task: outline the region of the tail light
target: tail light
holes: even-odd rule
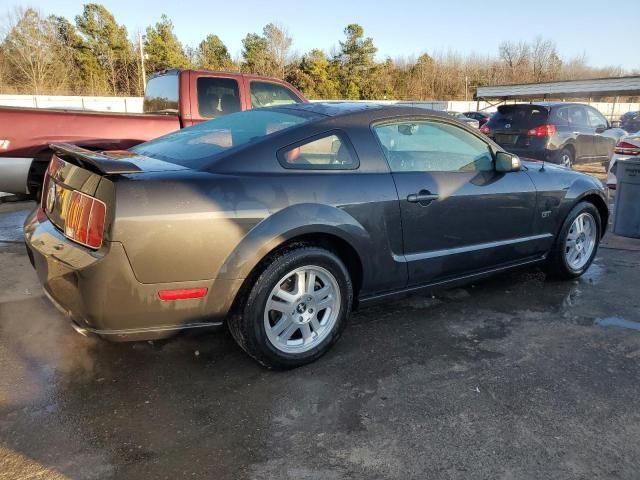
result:
[[[61,169],[63,165],[59,158],[54,155],[51,160],[45,173],[41,195],[41,206],[43,210],[46,210],[46,204],[50,181],[50,177],[55,176],[60,169]]]
[[[66,237],[78,243],[93,249],[98,249],[102,246],[104,229],[106,214],[106,205],[101,201],[76,190],[71,193],[65,222],[64,233]]]
[[[488,135],[491,133],[491,129],[488,127],[486,123],[479,128],[480,132],[486,135]]]
[[[640,155],[640,146],[635,145],[624,141],[619,141],[616,145],[614,150],[616,154],[635,156]]]
[[[555,125],[551,124],[544,124],[529,130],[527,133],[528,136],[539,137],[547,137],[551,136],[555,134],[557,130]]]

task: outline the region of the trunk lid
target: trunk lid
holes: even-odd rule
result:
[[[132,175],[148,172],[158,172],[188,170],[185,166],[136,154],[129,151],[94,152],[71,144],[55,143],[49,146],[55,152],[47,170],[44,180],[41,207],[51,222],[69,238],[83,245],[96,249],[101,247],[103,240],[109,240],[110,227],[114,219],[115,201],[115,186],[110,177],[121,175]],[[100,242],[91,243],[89,239],[99,237]],[[101,219],[96,223],[95,212],[99,212]],[[100,229],[99,235],[95,232],[96,228]]]

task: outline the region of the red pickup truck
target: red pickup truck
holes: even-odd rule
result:
[[[284,104],[306,102],[304,96],[288,83],[270,78],[232,73],[186,70],[168,70],[156,74],[148,81],[145,91],[143,114],[131,114],[24,108],[0,107],[0,192],[37,195],[41,187],[45,169],[52,155],[48,144],[56,142],[72,143],[93,150],[113,150],[126,149],[143,142],[178,129],[190,126],[215,117],[247,109]]]

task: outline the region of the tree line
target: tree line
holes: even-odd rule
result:
[[[343,39],[329,52],[318,48],[302,54],[293,51],[294,40],[283,25],[269,22],[260,33],[249,33],[243,38],[241,54],[233,58],[223,41],[212,32],[195,47],[184,45],[175,34],[172,22],[165,14],[143,32],[129,32],[102,4],[88,3],[72,22],[63,16],[45,15],[33,8],[17,9],[8,15],[2,25],[0,41],[0,93],[95,95],[142,95],[144,91],[142,67],[147,74],[167,68],[192,68],[243,72],[271,76],[289,81],[309,98],[324,99],[391,99],[438,100],[471,99],[477,86],[615,76],[626,74],[620,67],[595,68],[589,65],[585,56],[567,59],[561,58],[553,41],[538,37],[531,41],[504,41],[494,55],[463,55],[453,52],[376,60],[377,49],[372,38],[366,36],[363,27],[354,23],[345,27]],[[140,53],[140,42],[144,52],[144,67]]]

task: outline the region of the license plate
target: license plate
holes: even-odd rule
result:
[[[500,134],[496,134],[495,137],[495,141],[500,144],[507,144],[511,145],[516,143],[518,135]]]

